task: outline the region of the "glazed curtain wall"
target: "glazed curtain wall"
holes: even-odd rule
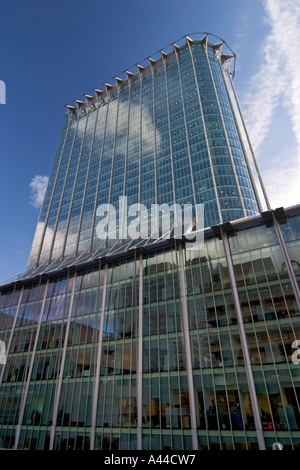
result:
[[[8,354],[6,365],[2,365],[0,395],[1,447],[40,449],[196,449],[242,449],[271,448],[273,442],[280,441],[287,449],[298,449],[300,436],[300,413],[299,402],[300,380],[299,365],[291,363],[293,340],[300,339],[299,310],[291,276],[299,280],[300,261],[297,247],[300,240],[300,217],[295,215],[278,227],[259,225],[206,240],[204,247],[196,252],[180,246],[144,254],[123,262],[100,263],[98,267],[86,272],[72,272],[65,276],[2,292],[0,299],[1,311],[1,339],[5,342]],[[292,264],[292,275],[280,244],[278,229],[283,236]]]
[[[111,87],[92,104],[76,113],[69,112],[65,117],[27,267],[53,262],[61,257],[75,256],[87,250],[96,250],[103,242],[97,238],[95,229],[98,219],[96,215],[97,207],[108,202],[118,208],[119,196],[127,196],[128,207],[135,203],[143,203],[150,213],[152,204],[205,204],[205,227],[258,213],[258,203],[246,153],[238,127],[238,121],[229,96],[222,67],[215,48],[195,41],[167,55],[121,83]]]

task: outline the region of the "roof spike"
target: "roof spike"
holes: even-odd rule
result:
[[[79,100],[76,99],[75,101],[77,105],[78,109],[79,108],[85,103],[83,101]]]
[[[234,57],[234,55],[225,54],[221,54],[221,60],[222,66],[227,60],[231,59],[231,61]]]
[[[221,50],[222,47],[224,43],[224,41],[221,42],[216,44],[211,45],[213,46],[211,47],[215,50]]]
[[[200,43],[204,49],[205,53],[207,53],[207,48],[208,38],[208,34],[206,34],[200,41]]]
[[[126,73],[129,80],[130,79],[133,77],[133,73],[127,70],[126,69]]]

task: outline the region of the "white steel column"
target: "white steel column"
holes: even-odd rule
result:
[[[183,252],[182,245],[178,243],[178,261],[179,275],[180,293],[182,312],[183,334],[184,344],[185,348],[186,362],[187,379],[189,399],[190,411],[191,424],[192,440],[193,450],[198,450],[198,443],[197,422],[196,418],[195,397],[193,375],[191,353],[191,348],[189,327],[188,314],[188,308],[186,292],[186,284],[184,266]]]
[[[34,363],[37,344],[39,338],[39,334],[41,325],[41,320],[43,315],[46,299],[48,288],[49,283],[49,279],[48,279],[45,286],[45,290],[44,294],[40,313],[38,323],[36,334],[30,362],[29,368],[25,385],[23,389],[20,406],[19,414],[18,423],[16,427],[16,433],[15,438],[14,449],[18,448],[20,434],[24,413],[28,392],[30,384],[31,376]]]
[[[73,286],[69,308],[66,328],[64,345],[63,350],[60,366],[58,381],[56,385],[52,417],[52,424],[50,430],[50,440],[49,449],[53,450],[54,441],[56,425],[61,390],[63,377],[64,369],[66,354],[68,343],[67,339],[68,339],[70,327],[70,323],[74,299],[76,286],[77,274],[75,271],[73,281]]]
[[[241,345],[245,364],[245,368],[249,390],[250,397],[256,429],[258,444],[260,450],[266,450],[261,419],[260,414],[252,369],[248,344],[243,322],[242,312],[240,304],[237,286],[234,271],[231,255],[229,242],[227,234],[224,230],[221,230],[223,243],[230,279],[237,319],[239,330]]]
[[[106,298],[107,287],[108,267],[108,262],[105,266],[102,298],[100,321],[98,346],[96,364],[96,368],[94,376],[94,381],[92,401],[91,431],[90,434],[90,450],[94,450],[95,444],[96,418],[97,414],[98,396],[99,389],[100,369],[102,354],[103,331],[104,323],[104,318]],[[101,271],[99,265],[99,277]]]
[[[137,450],[142,450],[142,434],[143,426],[142,405],[143,401],[142,398],[142,384],[143,362],[143,256],[141,253],[139,256],[139,293],[138,314],[138,318],[137,357],[137,376],[136,380],[137,388]]]

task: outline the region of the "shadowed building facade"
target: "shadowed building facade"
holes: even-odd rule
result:
[[[0,447],[25,449],[175,449],[268,449],[278,440],[287,448],[300,450],[300,379],[295,342],[300,336],[300,253],[300,206],[271,210],[232,84],[235,55],[223,40],[207,35],[187,37],[116,78],[67,109],[26,271],[11,282],[0,287],[0,340],[6,344],[7,359],[0,372]],[[128,205],[140,203],[150,209],[152,204],[204,205],[204,245],[192,250],[185,240],[172,237],[114,240],[101,240],[97,237],[98,207],[103,204],[117,205],[121,196],[126,196]]]

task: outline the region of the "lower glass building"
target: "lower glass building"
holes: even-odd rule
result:
[[[281,442],[285,449],[300,450],[300,368],[297,342],[300,338],[300,205],[286,209],[280,209],[206,228],[204,246],[198,250],[189,249],[183,240],[165,239],[148,244],[144,242],[123,250],[111,248],[99,258],[80,257],[28,271],[9,284],[0,287],[0,338],[5,346],[5,363],[1,365],[0,384],[0,447],[11,449],[84,449],[107,450],[139,449],[196,450],[242,450],[271,449],[274,442]]]

